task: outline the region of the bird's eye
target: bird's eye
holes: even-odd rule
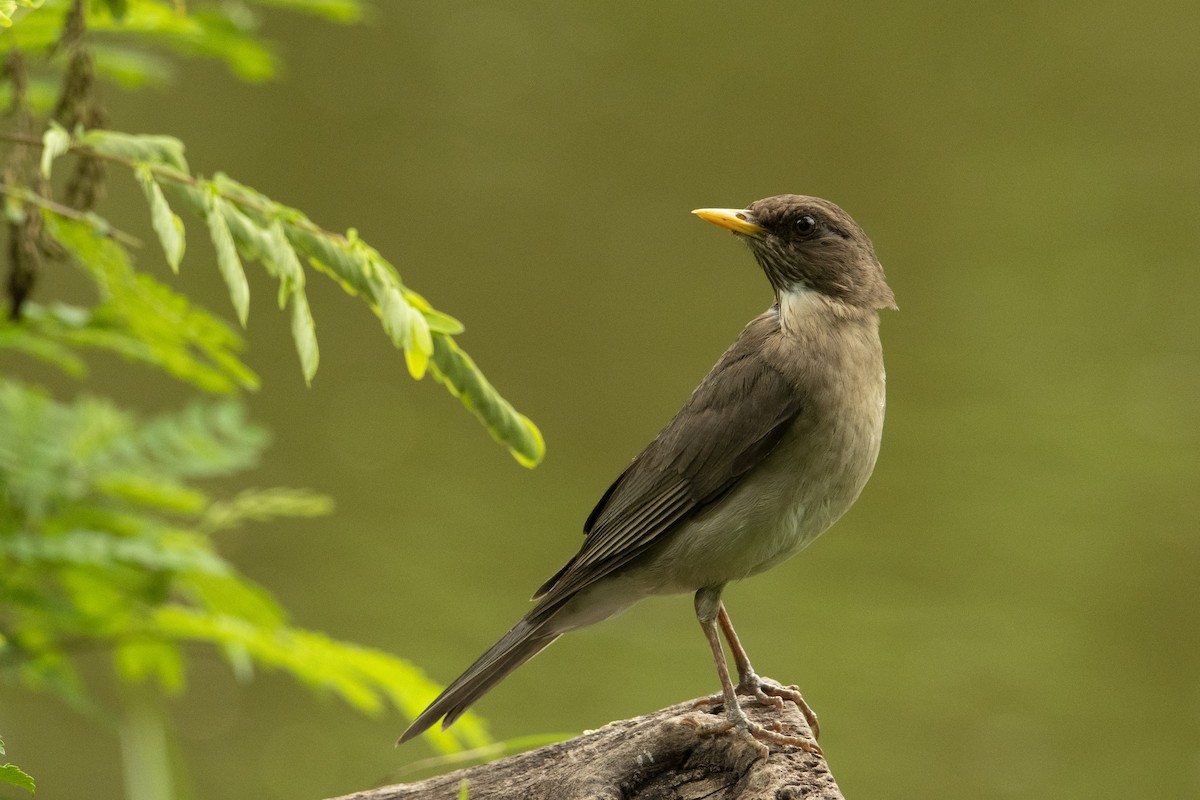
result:
[[[798,218],[795,223],[796,231],[802,235],[808,235],[814,232],[817,227],[817,221],[812,215],[803,215]]]

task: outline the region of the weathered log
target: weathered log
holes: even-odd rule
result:
[[[464,779],[472,800],[572,800],[576,798],[603,800],[802,800],[844,800],[823,756],[792,746],[769,743],[769,755],[764,758],[761,744],[740,733],[716,732],[724,718],[722,704],[709,698],[678,704],[647,715],[613,723],[560,743],[418,782],[381,787],[345,796],[336,800],[457,800]],[[799,710],[793,703],[761,703],[751,698],[740,698],[749,719],[767,728],[813,742],[811,730]]]

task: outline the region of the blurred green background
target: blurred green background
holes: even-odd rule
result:
[[[1200,12],[1194,3],[750,4],[415,3],[379,0],[368,24],[344,28],[277,13],[267,25],[289,65],[282,82],[244,86],[216,66],[191,64],[175,90],[108,97],[113,128],[181,136],[197,171],[223,170],[335,230],[353,226],[399,268],[407,283],[468,324],[460,341],[504,394],[540,425],[550,447],[543,467],[524,471],[433,383],[414,385],[372,316],[328,281],[309,284],[323,356],[314,388],[306,390],[270,282],[253,274],[249,361],[265,378],[250,406],[277,438],[254,483],[314,487],[337,497],[336,517],[249,530],[226,540],[234,561],[277,593],[300,625],[411,657],[440,682],[452,679],[525,611],[528,594],[578,548],[581,523],[604,488],[674,412],[742,325],[770,302],[768,287],[745,249],[687,212],[787,192],[823,195],[846,207],[871,235],[902,309],[882,319],[890,392],[884,448],[874,478],[852,513],[800,558],[727,592],[727,605],[760,672],[800,686],[823,720],[822,746],[846,795],[857,797],[1200,797],[1200,87]],[[319,798],[374,786],[430,752],[420,742],[392,749],[404,719],[365,719],[274,674],[240,686],[214,655],[191,673],[191,691],[174,703],[176,747],[197,798]],[[617,620],[571,635],[511,677],[477,706],[497,737],[582,730],[716,690],[717,680],[687,596],[646,602]],[[117,744],[108,732],[56,704],[6,697],[9,755],[39,779],[39,797],[118,796]],[[150,409],[177,403],[184,390],[118,361],[104,361],[95,388]],[[226,312],[229,300],[197,233],[176,285]],[[106,217],[153,240],[133,181],[116,185]],[[41,291],[69,290],[67,278],[49,275]],[[158,268],[156,247],[145,248],[142,266]]]

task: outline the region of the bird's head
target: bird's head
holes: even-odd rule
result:
[[[782,195],[758,200],[743,210],[714,208],[698,209],[693,212],[705,220],[732,231],[748,243],[778,296],[808,291],[815,291],[852,306],[869,309],[896,308],[895,300],[869,238],[855,221],[834,203],[815,197],[796,195]]]

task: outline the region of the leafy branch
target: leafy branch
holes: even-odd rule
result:
[[[312,687],[335,694],[360,711],[375,714],[390,706],[412,717],[438,688],[411,664],[380,651],[344,643],[291,626],[283,609],[215,550],[209,533],[251,521],[329,513],[329,498],[295,490],[243,492],[231,500],[213,499],[195,480],[230,475],[255,465],[268,438],[264,430],[246,421],[240,406],[231,401],[194,405],[144,421],[100,398],[84,397],[69,405],[53,401],[43,392],[10,380],[0,382],[0,486],[6,499],[0,519],[0,664],[17,669],[24,682],[73,697],[80,689],[68,656],[88,642],[111,650],[118,674],[129,681],[154,680],[164,691],[179,693],[185,682],[181,646],[194,641],[215,645],[241,679],[251,677],[256,666],[284,670]],[[491,743],[477,719],[451,733],[430,740],[443,753]]]
[[[229,291],[236,314],[244,327],[249,314],[249,291],[243,261],[258,261],[279,283],[278,303],[282,310],[291,304],[291,330],[305,380],[311,382],[319,362],[315,325],[306,296],[302,259],[316,270],[332,278],[350,294],[363,298],[381,321],[385,334],[404,354],[409,373],[418,380],[428,371],[476,416],[496,440],[506,445],[521,465],[534,467],[544,455],[544,442],[536,426],[512,407],[494,388],[452,337],[464,329],[456,319],[435,309],[426,299],[403,284],[396,268],[352,230],[344,235],[324,230],[297,209],[281,204],[220,172],[211,179],[191,174],[180,141],[171,137],[127,134],[95,129],[73,135],[53,124],[37,144],[42,147],[41,170],[48,179],[55,159],[69,152],[127,167],[140,183],[150,208],[152,225],[171,268],[178,272],[185,250],[185,225],[168,202],[167,193],[204,221],[216,253],[218,269]],[[52,202],[24,188],[19,197],[43,207],[49,233],[82,262],[103,242],[86,240],[79,232],[79,215],[72,215],[73,226],[52,221],[63,216]],[[97,217],[88,217],[87,221],[96,232],[113,237],[112,228]],[[245,370],[233,382],[245,386],[254,383]],[[8,135],[28,146],[36,142]]]
[[[244,363],[241,331],[134,265],[129,249],[142,244],[96,212],[109,172],[128,173],[146,196],[152,228],[170,268],[178,273],[187,250],[188,228],[178,209],[210,240],[237,319],[244,328],[251,308],[247,265],[257,263],[278,283],[278,307],[288,312],[302,374],[311,383],[320,357],[305,283],[313,270],[368,304],[416,380],[428,373],[455,395],[523,465],[535,466],[545,449],[537,428],[498,394],[454,338],[464,327],[403,283],[396,268],[352,230],[342,234],[324,229],[299,212],[219,172],[210,178],[191,172],[178,139],[108,131],[98,86],[105,79],[127,87],[159,84],[170,75],[170,55],[218,59],[244,80],[264,80],[274,73],[278,57],[258,35],[257,7],[273,6],[347,23],[360,15],[356,0],[0,0],[0,51],[0,104],[10,106],[8,130],[1,133],[0,193],[8,238],[7,313],[0,321],[0,348],[32,356],[81,378],[88,372],[82,351],[103,350],[154,368],[207,393],[258,389],[259,377]],[[397,657],[295,627],[267,590],[243,575],[216,550],[216,535],[252,522],[329,514],[333,501],[308,491],[276,488],[216,496],[203,486],[204,479],[232,476],[256,464],[268,438],[233,399],[201,402],[147,419],[87,394],[65,404],[7,375],[0,378],[0,676],[31,690],[49,690],[81,709],[96,709],[74,662],[79,651],[107,653],[119,684],[164,694],[184,690],[188,648],[198,643],[214,646],[240,679],[262,669],[278,669],[369,714],[394,709],[413,717],[439,689],[414,667]],[[122,725],[137,733],[121,743],[126,776],[167,775],[166,749],[135,744],[163,738],[162,705],[123,699]],[[45,260],[73,262],[97,289],[97,301],[85,306],[38,298],[34,290]],[[480,722],[469,714],[449,733],[428,733],[429,742],[444,754],[491,745]],[[0,765],[0,781],[33,790],[32,780],[14,765]],[[130,797],[170,795],[169,779],[145,781]],[[64,162],[74,162],[66,179],[56,173]]]

